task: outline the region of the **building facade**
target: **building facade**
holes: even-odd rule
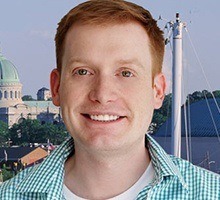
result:
[[[51,99],[51,95],[49,89],[45,88],[41,88],[37,93],[37,101],[22,101],[22,85],[19,79],[18,71],[17,70],[13,63],[8,60],[0,53],[0,120],[6,123],[10,128],[14,123],[18,123],[25,119],[37,119],[42,122],[50,122],[52,123],[61,121],[60,111],[60,107],[55,107],[50,99]]]
[[[37,93],[37,100],[40,101],[46,101],[51,100],[51,94],[50,90],[44,87],[40,89],[39,89]]]

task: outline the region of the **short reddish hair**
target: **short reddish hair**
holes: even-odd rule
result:
[[[133,3],[122,0],[91,0],[80,4],[69,11],[61,20],[58,24],[57,32],[55,38],[56,49],[57,69],[61,74],[62,66],[62,58],[64,50],[64,41],[67,33],[70,28],[74,24],[78,23],[83,24],[105,25],[130,22],[131,21],[138,22],[146,31],[150,40],[150,49],[153,59],[153,63],[152,72],[153,78],[156,74],[161,73],[164,54],[164,40],[163,33],[157,25],[156,21],[152,17],[149,11],[140,6]]]

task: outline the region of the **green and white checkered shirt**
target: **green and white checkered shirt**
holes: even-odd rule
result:
[[[137,200],[149,199],[150,200],[220,200],[220,176],[204,169],[197,167],[186,161],[166,154],[164,150],[159,145],[159,144],[148,135],[146,135],[146,146],[149,150],[155,171],[155,178],[153,182],[145,187],[138,195]],[[62,190],[63,188],[64,166],[65,160],[74,153],[74,142],[72,138],[69,138],[61,145],[44,161],[40,165],[32,167],[21,172],[15,177],[4,183],[0,187],[0,200],[60,200],[64,199]]]

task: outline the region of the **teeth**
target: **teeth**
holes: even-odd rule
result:
[[[119,117],[120,116],[108,115],[90,115],[90,117],[92,120],[105,122],[114,121],[118,119]]]

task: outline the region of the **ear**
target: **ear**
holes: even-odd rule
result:
[[[60,97],[59,93],[60,81],[60,74],[57,69],[56,69],[52,70],[52,71],[50,75],[50,84],[52,95],[52,100],[54,105],[56,106],[60,106]]]
[[[165,77],[163,73],[158,73],[160,74],[155,75],[153,84],[154,96],[154,107],[155,109],[159,109],[162,105],[165,95],[166,85],[166,81]]]

